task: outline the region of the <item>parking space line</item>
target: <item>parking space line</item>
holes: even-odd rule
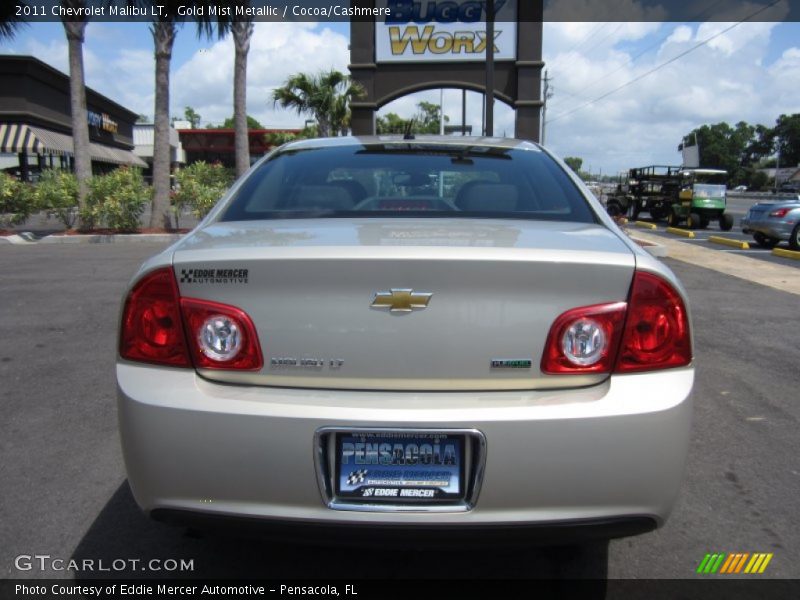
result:
[[[781,248],[773,248],[771,254],[775,256],[797,260],[800,260],[800,252]]]
[[[708,238],[709,242],[728,246],[743,250],[749,249],[750,247],[748,242],[719,236],[715,236],[713,235]]]

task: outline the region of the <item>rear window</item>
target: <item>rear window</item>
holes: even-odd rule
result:
[[[595,223],[594,215],[574,183],[552,159],[540,150],[448,145],[434,146],[405,142],[306,149],[288,149],[273,156],[248,177],[223,213],[221,221],[230,221],[292,218],[398,216],[520,218]]]

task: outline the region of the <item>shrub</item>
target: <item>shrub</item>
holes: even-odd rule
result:
[[[130,232],[138,231],[140,224],[140,218],[151,197],[151,188],[145,183],[140,170],[133,168],[121,167],[107,174],[94,177],[89,181],[89,191],[84,208],[80,212],[82,227],[87,229],[100,224],[119,231]]]
[[[194,215],[199,218],[203,218],[214,206],[225,193],[232,183],[233,179],[232,173],[219,163],[210,164],[201,161],[192,164],[177,173],[178,188],[173,197],[174,206],[177,214],[183,207],[189,207]]]
[[[43,171],[34,189],[37,208],[48,212],[48,214],[54,216],[65,225],[68,229],[73,227],[77,217],[78,195],[78,184],[75,175],[67,171],[48,169]]]
[[[30,186],[5,173],[0,172],[0,227],[4,228],[23,223],[35,209],[35,199],[32,194]]]

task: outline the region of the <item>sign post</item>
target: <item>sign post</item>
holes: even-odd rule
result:
[[[483,118],[487,135],[493,134],[493,101],[495,97],[515,109],[515,137],[538,140],[541,103],[540,94],[543,0],[360,0],[359,4],[385,9],[382,15],[367,21],[352,21],[351,26],[351,75],[365,90],[365,96],[351,103],[353,133],[357,135],[373,134],[375,130],[375,113],[379,108],[400,97],[419,91],[446,87],[480,92],[486,99]]]

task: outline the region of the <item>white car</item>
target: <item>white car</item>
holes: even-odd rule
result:
[[[567,167],[539,146],[527,141],[455,137],[420,138],[372,137],[300,141],[283,146],[256,164],[192,233],[142,265],[123,301],[117,369],[120,429],[129,482],[138,505],[155,518],[183,522],[211,519],[254,519],[265,526],[318,531],[344,530],[346,536],[429,531],[446,540],[492,532],[534,538],[545,534],[613,537],[646,532],[665,523],[679,490],[688,446],[694,373],[690,321],[685,292],[670,270],[627,237]]]

